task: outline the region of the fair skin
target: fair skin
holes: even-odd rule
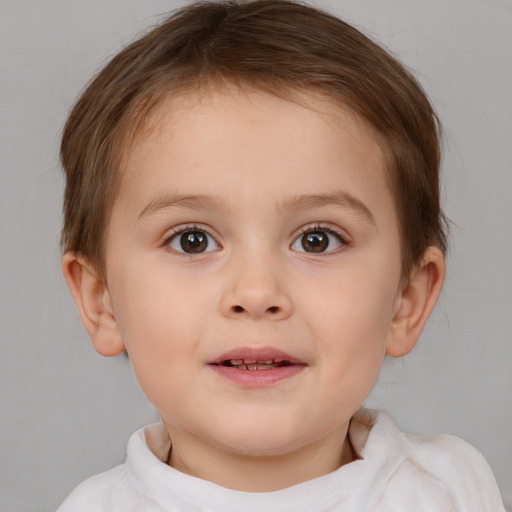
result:
[[[370,128],[346,109],[336,108],[312,94],[304,95],[300,104],[266,94],[232,89],[180,97],[159,111],[148,134],[136,141],[124,161],[122,186],[113,208],[106,239],[106,283],[85,258],[73,253],[64,254],[63,270],[83,320],[98,352],[111,357],[126,350],[142,389],[161,415],[173,442],[169,464],[181,471],[235,489],[254,492],[273,491],[326,474],[355,459],[347,435],[350,418],[362,404],[376,381],[385,353],[398,358],[412,349],[439,295],[444,276],[444,258],[437,248],[429,248],[405,286],[401,274],[398,226],[393,202],[386,180],[383,155]]]

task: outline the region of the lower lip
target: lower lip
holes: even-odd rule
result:
[[[221,376],[237,383],[243,386],[250,387],[264,387],[272,385],[280,381],[291,377],[297,374],[303,370],[306,365],[293,365],[278,367],[269,369],[253,370],[240,369],[219,365],[209,365],[215,372]]]

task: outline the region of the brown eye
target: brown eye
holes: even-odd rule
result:
[[[196,254],[208,252],[218,249],[218,245],[212,237],[204,231],[196,230],[188,230],[177,234],[174,236],[169,244],[171,248],[179,252],[183,252],[189,254]]]
[[[301,238],[301,245],[303,249],[307,252],[323,252],[327,249],[329,245],[329,241],[327,233],[319,231],[305,233]]]
[[[183,233],[180,237],[180,244],[183,250],[188,253],[197,253],[204,252],[208,246],[208,242],[206,234],[202,232],[198,231],[194,231]]]
[[[310,231],[306,231],[295,240],[290,249],[300,252],[315,253],[329,253],[341,247],[345,243],[341,236],[331,230],[313,229]]]

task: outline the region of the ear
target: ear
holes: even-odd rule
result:
[[[413,349],[422,331],[424,326],[434,307],[441,291],[445,275],[445,260],[442,251],[436,247],[429,247],[425,253],[419,265],[413,270],[410,280],[398,297],[386,348],[386,354],[393,357],[400,357],[405,355]]]
[[[62,259],[62,270],[84,325],[93,342],[95,349],[103,356],[115,356],[124,352],[125,348],[114,314],[109,291],[105,282],[87,260],[78,254],[71,252],[66,252]]]

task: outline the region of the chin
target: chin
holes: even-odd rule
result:
[[[216,438],[215,442],[223,448],[228,451],[239,455],[265,457],[285,455],[299,449],[309,442],[302,437],[304,432],[298,432],[291,429],[283,429],[281,424],[279,427],[272,425],[264,425],[260,424],[251,425],[250,428],[240,428],[234,431],[226,432]]]

